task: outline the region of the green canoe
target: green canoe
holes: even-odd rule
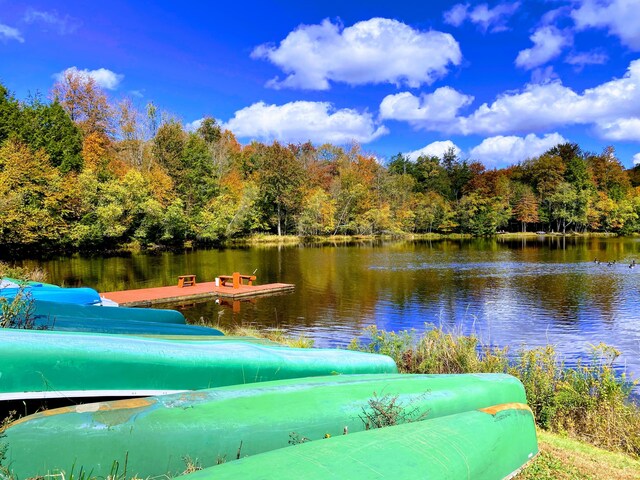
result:
[[[392,373],[397,371],[395,364],[391,358],[379,355],[329,349],[306,349],[265,346],[242,342],[218,342],[167,340],[133,336],[7,329],[0,329],[0,400],[16,400],[49,398],[124,397],[158,395],[188,390],[290,378],[326,375],[334,373]]]
[[[49,318],[52,322],[59,318],[69,318],[102,321],[116,320],[125,321],[145,321],[159,323],[186,324],[184,316],[179,311],[166,309],[111,307],[72,304],[38,300],[34,300],[32,315],[40,316]]]
[[[63,332],[80,332],[104,334],[147,335],[206,336],[223,335],[222,331],[209,327],[194,325],[133,320],[81,318],[58,316],[53,319],[48,317],[36,316],[34,320],[35,329]],[[115,310],[119,308],[104,307],[86,307],[107,310]]]
[[[47,411],[18,420],[6,432],[7,462],[19,478],[33,477],[62,470],[81,467],[97,476],[107,476],[115,460],[122,466],[126,460],[128,474],[144,477],[180,474],[184,469],[183,456],[197,459],[202,466],[213,466],[221,459],[234,460],[239,449],[241,456],[251,456],[309,439],[319,446],[324,435],[339,436],[346,430],[350,435],[365,428],[364,418],[371,417],[375,424],[374,409],[382,405],[400,421],[434,418],[506,402],[526,402],[524,390],[517,378],[501,374],[467,375],[347,375],[288,380],[220,388],[158,397],[91,404]]]
[[[530,410],[523,404],[508,404],[443,417],[331,438],[284,448],[212,467],[195,473],[179,477],[185,480],[326,480],[330,479],[369,480],[378,479],[405,480],[498,480],[509,478],[538,453],[538,449],[534,421]]]

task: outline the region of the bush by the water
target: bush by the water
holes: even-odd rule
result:
[[[21,328],[30,329],[34,328],[34,319],[33,312],[34,306],[30,295],[20,288],[17,295],[15,297],[8,299],[2,295],[2,290],[0,287],[0,328]],[[0,278],[10,277],[22,281],[27,281],[31,280],[36,281],[43,282],[47,280],[46,272],[38,268],[32,269],[21,267],[13,267],[4,262],[0,262]]]
[[[477,336],[451,333],[435,327],[418,337],[414,331],[389,332],[371,327],[367,330],[368,338],[364,342],[352,341],[350,349],[379,353],[391,356],[396,362],[400,371],[404,373],[508,373],[520,379],[526,390],[528,402],[535,416],[538,426],[550,431],[563,433],[604,448],[640,456],[640,408],[631,401],[630,395],[635,382],[631,382],[625,375],[617,376],[613,368],[613,363],[620,353],[612,347],[601,344],[592,347],[592,355],[590,359],[570,367],[559,360],[553,346],[530,349],[522,348],[512,354],[507,347],[500,349],[483,346]]]

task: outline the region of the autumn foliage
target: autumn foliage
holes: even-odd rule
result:
[[[186,239],[198,244],[217,243],[230,238],[266,233],[312,236],[347,234],[463,233],[488,236],[499,231],[612,232],[622,234],[640,232],[640,171],[624,169],[611,146],[600,153],[583,152],[576,144],[564,144],[505,169],[489,170],[477,161],[460,159],[452,150],[440,157],[424,156],[412,160],[398,153],[385,165],[355,144],[348,146],[251,142],[245,146],[211,118],[204,119],[197,131],[186,131],[181,121],[159,110],[151,103],[139,111],[130,99],[112,102],[91,78],[69,71],[54,87],[49,103],[37,98],[19,102],[0,84],[0,240],[4,246],[56,249],[109,248],[135,241],[142,245],[182,244]]]

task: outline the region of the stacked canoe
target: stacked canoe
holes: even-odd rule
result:
[[[399,375],[393,361],[387,356],[331,349],[297,349],[247,337],[226,337],[214,329],[187,325],[178,311],[100,307],[90,289],[65,289],[44,284],[18,285],[5,278],[0,285],[0,296],[28,295],[32,306],[23,313],[45,330],[0,329],[0,400],[73,398],[83,402],[102,397],[127,397],[127,400],[83,404],[42,412],[16,420],[4,433],[5,463],[16,478],[87,472],[93,477],[105,477],[117,470],[141,478],[180,475],[185,469],[185,458],[205,468],[188,479],[374,478],[497,479],[508,478],[537,453],[535,428],[522,385],[516,378],[503,374],[465,375]]]
[[[379,375],[347,375],[267,382],[259,384],[240,385],[141,399],[98,403],[47,411],[15,422],[6,432],[8,463],[19,478],[32,477],[63,471],[73,465],[97,476],[107,476],[115,465],[127,465],[127,472],[140,478],[179,474],[185,469],[184,457],[210,469],[193,478],[368,478],[501,479],[514,472],[537,453],[535,428],[521,383],[511,376],[499,374],[473,375]]]

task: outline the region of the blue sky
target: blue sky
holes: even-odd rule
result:
[[[577,142],[587,151],[600,152],[607,145],[615,146],[618,157],[627,168],[640,162],[640,0],[567,0],[499,2],[310,1],[158,2],[20,2],[0,0],[0,81],[21,99],[32,93],[47,95],[57,75],[71,67],[94,77],[115,100],[128,95],[142,108],[149,100],[191,126],[204,116],[214,116],[245,143],[251,140],[348,144],[357,140],[365,150],[384,160],[395,154],[424,152],[440,155],[445,148],[455,145],[462,157],[481,161],[489,167],[502,167],[540,153],[561,141]]]

